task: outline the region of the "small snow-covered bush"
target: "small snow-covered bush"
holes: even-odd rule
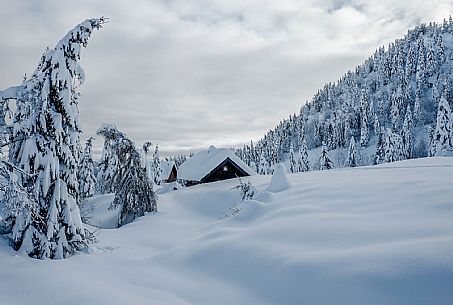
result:
[[[235,187],[235,189],[239,189],[241,193],[242,200],[246,200],[251,199],[254,197],[257,192],[257,191],[256,187],[252,185],[251,181],[249,179],[247,182],[243,182],[239,177],[239,185]]]

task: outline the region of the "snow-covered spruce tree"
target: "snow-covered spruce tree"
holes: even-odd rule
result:
[[[269,166],[264,155],[264,153],[261,153],[259,167],[259,174],[262,175],[267,175],[268,173],[268,166]]]
[[[438,67],[437,66],[436,56],[435,54],[434,47],[432,43],[428,43],[428,48],[426,56],[426,76],[428,77],[432,77],[435,73]]]
[[[55,48],[44,53],[37,68],[30,78],[26,80],[17,91],[16,110],[14,117],[13,139],[9,148],[9,161],[26,173],[17,182],[34,190],[36,204],[36,209],[21,214],[15,219],[13,240],[14,248],[23,252],[34,258],[44,258],[59,259],[67,257],[86,247],[85,233],[81,220],[78,206],[79,194],[77,176],[80,149],[79,136],[80,130],[77,104],[78,94],[76,89],[84,81],[84,73],[79,63],[81,47],[85,47],[93,30],[101,28],[105,19],[88,19],[77,26],[58,42]]]
[[[277,163],[276,163],[275,159],[276,161],[275,157],[271,157],[268,168],[268,174],[273,174],[274,172],[275,167]]]
[[[136,148],[134,143],[123,133],[118,130],[112,125],[104,125],[96,132],[112,143],[113,151],[117,155],[118,165],[118,169],[115,175],[115,197],[110,208],[119,208],[118,227],[131,222],[138,217],[142,216],[147,212],[154,212],[158,210],[157,203],[157,197],[153,190],[153,183],[148,178],[146,171],[142,166],[142,159],[140,153]]]
[[[320,170],[328,170],[332,169],[333,165],[333,164],[328,155],[327,147],[326,147],[325,143],[322,143],[322,148],[319,160],[320,166]]]
[[[374,164],[379,164],[383,163],[385,159],[386,141],[386,136],[385,129],[382,127],[381,127],[378,135],[376,147],[376,151],[374,160]]]
[[[429,141],[428,156],[431,157],[435,156],[436,152],[437,141],[436,141],[434,137],[435,127],[433,126],[428,125],[427,129]]]
[[[436,126],[432,138],[432,143],[430,151],[430,156],[434,156],[437,153],[443,150],[452,150],[453,146],[452,135],[452,115],[451,110],[447,101],[444,95],[443,95],[439,103],[437,114]]]
[[[418,126],[421,125],[422,121],[421,116],[421,103],[420,98],[417,98],[416,96],[414,107],[414,111],[413,116],[414,126]]]
[[[384,162],[391,162],[403,160],[402,145],[402,137],[397,134],[392,132],[391,129],[387,129],[386,139],[385,144],[385,155]]]
[[[354,167],[357,166],[357,152],[356,148],[355,141],[354,137],[351,137],[351,138],[348,151],[348,157],[346,162],[346,166],[350,167]]]
[[[442,35],[438,35],[436,38],[436,42],[437,56],[438,64],[441,65],[445,62],[446,58],[445,53],[445,48],[443,40]]]
[[[96,190],[97,193],[102,194],[112,193],[115,192],[115,184],[116,174],[118,170],[118,162],[117,155],[114,150],[114,144],[112,140],[105,138],[104,143],[103,150],[99,167],[99,171],[97,175]],[[112,124],[104,124],[102,128],[116,129],[116,126]]]
[[[258,172],[257,171],[256,163],[253,161],[251,161],[250,163],[250,167],[254,172]]]
[[[380,133],[381,127],[380,129],[380,124],[379,119],[376,113],[374,115],[374,119],[373,124],[374,134],[377,135]]]
[[[153,156],[153,170],[154,182],[156,185],[160,185],[162,177],[162,170],[161,165],[160,154],[159,149],[157,144]]]
[[[298,137],[299,153],[297,157],[296,164],[297,162],[297,171],[300,172],[304,172],[309,171],[308,150],[307,142],[306,137],[305,124],[304,122],[300,122],[300,128]]]
[[[409,159],[413,157],[414,143],[414,130],[412,113],[410,109],[410,106],[408,105],[403,125],[402,134],[402,150],[403,158],[405,159]]]
[[[360,106],[361,112],[361,117],[360,138],[360,145],[365,148],[368,144],[369,138],[369,128],[368,123],[369,109],[368,94],[366,90],[363,90],[361,98],[361,102]]]
[[[249,164],[251,167],[252,162],[256,164],[257,161],[256,150],[252,140],[250,142],[250,164]]]
[[[16,219],[24,219],[23,224],[28,224],[30,220],[38,215],[36,198],[35,200],[33,189],[24,187],[19,180],[19,176],[27,173],[5,160],[3,148],[8,146],[12,137],[12,127],[6,123],[7,118],[11,118],[11,110],[9,104],[9,100],[15,100],[18,87],[13,87],[4,91],[0,91],[0,204],[4,213],[0,219],[0,234],[10,234],[12,240],[22,239],[21,235],[23,228],[19,225],[14,226],[15,232],[13,231],[13,225]],[[15,231],[20,233],[20,236],[16,235]]]
[[[387,129],[385,141],[385,150],[384,161],[387,162],[392,162],[397,161],[396,155],[395,150],[396,152],[395,144],[396,146],[392,131],[389,129]]]
[[[405,160],[404,154],[403,151],[403,138],[398,134],[396,133],[394,134],[396,146],[396,156],[398,161]]]
[[[80,198],[82,199],[90,197],[95,194],[95,190],[96,178],[94,174],[94,164],[92,156],[92,141],[95,139],[91,136],[86,142],[84,150],[81,157],[80,162],[78,176],[79,188]]]
[[[289,164],[289,170],[291,173],[295,173],[299,171],[298,170],[296,159],[294,153],[293,147],[291,143],[289,154],[288,160]]]
[[[302,139],[300,149],[299,147],[299,152],[297,160],[298,171],[300,172],[304,172],[309,171],[308,151],[307,144],[305,139],[306,138]]]
[[[150,141],[145,141],[144,143],[141,151],[142,155],[142,166],[146,171],[149,180],[154,181],[154,177],[153,168],[148,158],[151,152],[151,148],[152,144]],[[175,163],[177,163],[176,160]]]
[[[95,193],[96,180],[96,176],[94,174],[94,164],[92,156],[92,142],[94,138],[90,137],[86,142],[84,150],[80,159],[78,175],[77,174],[79,186],[80,201],[78,203],[82,222],[87,223],[91,217],[93,211],[93,207],[87,204],[86,198],[92,197]]]
[[[35,198],[32,187],[25,187],[20,183],[18,170],[8,163],[1,162],[0,165],[0,184],[2,192],[2,203],[4,204],[5,216],[0,223],[0,234],[10,234],[13,243],[22,241],[22,233],[31,220],[39,217],[39,211],[36,198]]]
[[[4,99],[3,95],[4,94],[0,94],[0,158],[3,158],[4,156],[2,149],[2,148],[8,146],[11,135],[11,130],[10,126],[6,123],[6,119],[11,117],[12,112],[9,105],[8,98]],[[0,93],[2,93],[2,91],[0,91]]]

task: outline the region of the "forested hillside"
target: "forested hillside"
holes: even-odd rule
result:
[[[291,171],[303,171],[306,151],[320,146],[324,143],[327,150],[348,148],[353,141],[357,143],[356,150],[363,150],[359,164],[374,164],[427,156],[436,154],[436,144],[431,140],[443,132],[451,133],[451,108],[453,100],[453,80],[451,76],[453,68],[453,21],[451,17],[440,24],[423,24],[408,32],[405,36],[386,47],[378,48],[375,53],[353,71],[349,71],[337,82],[327,84],[315,94],[313,98],[302,106],[299,114],[294,114],[282,121],[254,145],[247,145],[237,151],[239,156],[260,173],[271,172],[275,163],[285,161],[297,169]],[[436,130],[438,108],[443,108],[446,108],[448,130]],[[320,169],[320,164],[309,164],[310,169]],[[335,167],[347,166],[343,164],[335,164]],[[442,100],[446,106],[439,107]]]

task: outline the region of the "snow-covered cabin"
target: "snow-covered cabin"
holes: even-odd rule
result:
[[[177,174],[178,174],[175,162],[171,161],[164,160],[162,161],[161,162],[161,172],[162,182],[167,183],[173,182],[177,180]]]
[[[248,165],[235,155],[232,150],[224,148],[216,148],[212,145],[208,150],[202,151],[185,161],[178,169],[178,180],[182,180],[188,185],[192,185],[200,183],[206,183],[240,177],[254,175],[256,174]]]

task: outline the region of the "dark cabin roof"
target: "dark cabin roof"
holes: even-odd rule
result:
[[[181,165],[178,170],[178,179],[189,181],[200,181],[221,166],[223,162],[230,160],[238,169],[238,171],[244,174],[241,176],[250,175],[254,175],[256,174],[248,165],[235,155],[233,151],[229,149],[223,148],[218,149],[213,146],[211,146],[208,150],[202,151],[190,158]]]

